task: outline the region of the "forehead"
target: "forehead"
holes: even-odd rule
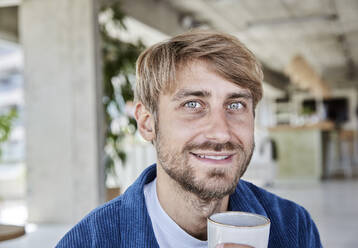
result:
[[[170,91],[169,89],[169,95],[172,95],[179,91],[183,89],[202,90],[219,94],[220,93],[240,92],[245,93],[251,95],[251,92],[246,88],[241,87],[236,83],[234,83],[223,77],[215,70],[214,66],[209,63],[204,61],[196,60],[184,65],[180,67],[176,70],[175,80]]]

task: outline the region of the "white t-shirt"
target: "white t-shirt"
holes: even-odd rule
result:
[[[166,248],[207,248],[208,244],[207,241],[202,241],[197,239],[193,237],[187,233],[170,218],[167,214],[162,208],[160,204],[157,196],[156,185],[156,179],[151,182],[145,185],[144,188],[145,201],[152,224],[155,236],[158,243],[159,247]]]

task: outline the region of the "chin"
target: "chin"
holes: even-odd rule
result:
[[[198,186],[195,188],[200,189],[196,192],[198,196],[198,197],[204,200],[219,199],[221,199],[226,196],[231,194],[235,191],[237,184],[238,180],[231,175],[224,175],[215,173],[211,173],[211,175],[203,178],[196,186]]]

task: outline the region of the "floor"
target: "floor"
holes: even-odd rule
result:
[[[268,188],[268,190],[303,205],[310,213],[316,224],[320,232],[323,247],[328,248],[358,248],[358,180],[349,180],[347,181],[332,181],[320,183],[290,184],[278,184]],[[27,234],[24,236],[11,241],[0,242],[0,248],[26,248],[35,247],[40,248],[53,247],[57,242],[70,227],[63,225],[41,225],[27,224]],[[26,209],[24,206],[10,207],[18,212],[17,216],[24,217]],[[11,212],[3,204],[0,208],[0,213],[7,212],[9,218]],[[0,216],[0,221],[7,220],[4,214]]]
[[[268,190],[288,199],[291,199],[305,207],[310,213],[317,226],[320,233],[322,243],[325,248],[358,248],[358,180],[350,180],[348,181],[333,181],[314,184],[310,184],[302,185],[298,184],[290,185],[279,185]]]

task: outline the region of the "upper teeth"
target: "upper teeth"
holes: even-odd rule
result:
[[[226,159],[230,156],[216,156],[202,155],[197,155],[198,157],[203,158],[217,160],[221,160]]]

